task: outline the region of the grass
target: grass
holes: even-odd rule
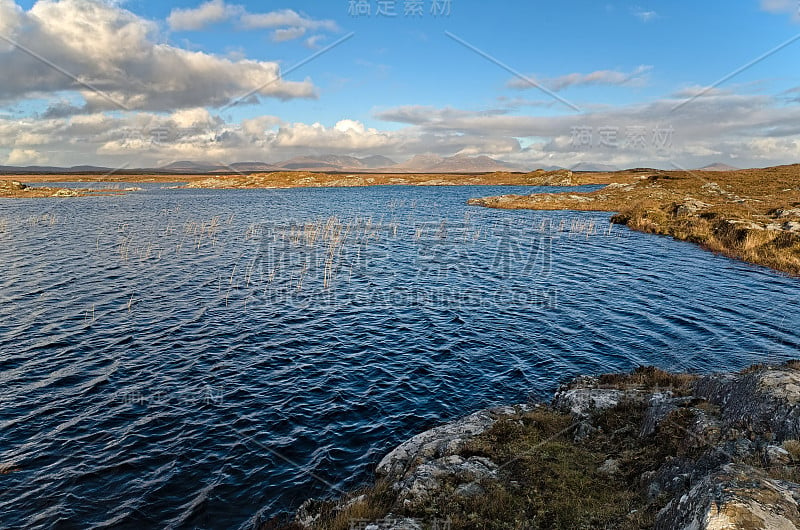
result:
[[[606,374],[599,377],[599,383],[601,387],[620,388],[634,388],[670,391],[679,396],[692,395],[692,385],[699,377],[691,374],[675,374],[650,366],[636,368],[632,373]]]
[[[411,506],[399,503],[385,481],[353,493],[347,508],[336,510],[333,502],[325,504],[315,528],[326,530],[350,529],[355,521],[380,521],[390,512],[394,517],[408,517],[423,522],[423,528],[431,528],[430,521],[449,521],[453,529],[500,529],[545,528],[552,529],[601,528],[630,529],[651,528],[657,511],[665,505],[667,498],[649,499],[639,484],[643,473],[658,469],[666,459],[684,454],[685,429],[693,419],[690,414],[678,411],[658,434],[643,440],[637,434],[646,409],[643,404],[630,401],[597,415],[591,423],[600,430],[579,442],[574,439],[574,420],[571,416],[542,407],[500,420],[489,430],[470,441],[459,453],[464,457],[479,456],[489,458],[500,466],[500,480],[480,483],[485,493],[478,496],[462,496],[454,494],[456,484],[446,484],[437,496],[420,505]],[[610,459],[615,459],[618,470],[610,473],[600,468]],[[262,528],[297,527],[290,523],[281,526],[273,520]]]
[[[697,244],[708,250],[751,263],[768,267],[794,275],[800,275],[800,165],[761,169],[711,173],[706,172],[640,170],[602,174],[609,186],[593,193],[517,195],[472,199],[472,205],[512,209],[603,211],[617,212],[612,221],[643,232],[669,236]]]
[[[502,172],[479,174],[395,174],[388,173],[374,174],[353,174],[349,175],[328,173],[296,172],[281,172],[219,176],[193,180],[186,186],[192,188],[237,189],[316,187],[356,187],[390,185],[443,186],[484,185],[536,185],[577,185],[602,183],[604,179],[601,174],[581,174],[564,171],[545,172],[540,170],[530,173],[514,173]]]

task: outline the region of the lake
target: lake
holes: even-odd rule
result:
[[[308,497],[332,495],[368,481],[376,462],[396,444],[429,427],[493,405],[548,399],[559,383],[575,375],[625,370],[641,365],[696,372],[737,369],[758,362],[777,362],[798,357],[800,321],[798,279],[708,253],[693,245],[612,226],[606,213],[499,211],[465,206],[468,197],[563,190],[543,188],[409,187],[270,190],[179,190],[144,184],[145,191],[124,196],[0,201],[0,255],[3,261],[0,319],[0,525],[12,527],[249,528],[256,522],[295,508]]]

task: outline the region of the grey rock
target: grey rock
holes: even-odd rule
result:
[[[53,193],[52,197],[75,197],[80,196],[78,192],[74,190],[63,188],[65,189],[60,189]]]
[[[618,460],[612,459],[608,459],[598,468],[598,472],[608,475],[615,475],[620,473],[620,469]]]
[[[418,465],[442,457],[452,455],[462,448],[466,442],[489,429],[499,418],[528,410],[529,405],[519,405],[480,411],[453,422],[431,429],[415,436],[398,446],[383,458],[376,468],[376,473],[392,480],[398,480],[404,477]]]
[[[784,466],[792,464],[792,456],[787,450],[778,446],[770,445],[765,448],[764,460],[766,466]]]
[[[698,483],[685,494],[673,500],[657,515],[655,530],[665,530],[760,529],[795,529],[800,522],[800,514],[795,497],[800,493],[800,485],[766,478],[759,470],[739,464],[729,464]]]
[[[775,212],[775,217],[781,218],[792,217],[800,217],[800,208],[795,208],[791,209],[780,209]]]
[[[555,409],[564,412],[569,412],[577,418],[582,419],[590,417],[593,413],[614,408],[625,400],[646,401],[649,397],[649,393],[637,390],[624,390],[613,388],[597,388],[593,383],[593,379],[584,378],[577,382],[574,386],[560,389],[553,398],[552,405]]]
[[[474,485],[488,479],[496,479],[498,467],[495,463],[486,458],[474,456],[466,459],[456,455],[449,455],[417,466],[409,476],[393,486],[398,493],[398,500],[408,506],[414,506],[429,500],[442,492],[445,483],[451,483],[455,485],[456,491],[460,491],[466,495],[470,495],[475,493]]]
[[[743,374],[716,374],[702,378],[695,383],[695,395],[705,399],[721,408],[721,417],[724,429],[729,430],[734,429],[760,436],[770,435],[777,442],[800,437],[800,372],[790,368],[766,368]]]
[[[659,425],[670,413],[678,408],[678,404],[684,402],[685,399],[675,400],[670,392],[662,393],[658,392],[651,395],[649,399],[649,403],[645,415],[640,432],[640,437],[646,437],[655,433]]]
[[[682,204],[677,206],[675,211],[676,215],[681,216],[690,215],[694,214],[711,206],[710,204],[704,202],[697,199],[691,198],[686,198]]]

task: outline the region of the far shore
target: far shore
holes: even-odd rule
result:
[[[2,182],[16,181],[25,184],[35,184],[75,182],[98,183],[184,183],[189,187],[223,189],[261,188],[330,187],[356,187],[378,185],[564,185],[603,184],[609,183],[608,173],[576,173],[566,170],[548,172],[538,171],[527,173],[498,172],[490,173],[341,173],[298,171],[287,171],[263,173],[191,174],[169,173],[116,173],[110,174],[88,173],[15,174],[0,175],[0,198],[3,194]]]
[[[581,192],[499,196],[471,199],[470,205],[506,209],[600,211],[615,212],[613,221],[639,231],[669,236],[698,244],[707,249],[740,260],[800,276],[800,165],[758,169],[723,171],[665,171],[644,168],[613,172],[536,171],[527,173],[498,172],[468,174],[384,173],[327,173],[300,171],[260,173],[208,174],[156,174],[152,173],[0,175],[0,198],[57,198],[128,193],[138,191],[135,183],[170,183],[193,189],[266,189],[388,186],[565,186],[603,185],[602,189],[588,193]],[[79,189],[58,188],[57,183],[80,182],[88,185]]]

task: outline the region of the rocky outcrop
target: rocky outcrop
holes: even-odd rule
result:
[[[800,513],[797,500],[800,495],[800,485],[768,478],[762,471],[749,466],[737,464],[727,464],[718,471],[702,479],[686,493],[674,499],[660,512],[655,526],[656,530],[690,529],[743,529],[786,530],[798,528],[800,524]]]
[[[542,412],[572,418],[573,426],[559,433],[560,438],[581,447],[593,447],[593,440],[602,438],[600,457],[585,474],[617,481],[636,464],[636,454],[660,455],[628,485],[651,514],[649,526],[660,530],[763,529],[800,528],[800,471],[800,361],[774,367],[756,366],[739,373],[725,373],[702,376],[668,374],[655,369],[641,369],[630,374],[578,378],[560,388],[550,404],[522,405],[481,411],[414,436],[390,452],[379,462],[376,473],[393,499],[384,520],[396,521],[385,528],[422,527],[411,515],[436,513],[434,506],[460,505],[463,499],[481,499],[493,487],[514,489],[517,482],[507,461],[473,453],[470,444],[501,422],[501,432],[514,432],[515,426],[540,421]],[[310,529],[318,526],[321,512],[311,500],[298,513],[294,523]],[[344,513],[355,504],[367,502],[363,496],[326,504],[327,513]],[[623,416],[613,421],[615,432],[608,432],[608,414]],[[625,446],[609,446],[615,439]],[[535,493],[524,491],[523,498]]]
[[[0,180],[0,190],[20,191],[28,188],[28,186],[20,182],[11,180]]]

